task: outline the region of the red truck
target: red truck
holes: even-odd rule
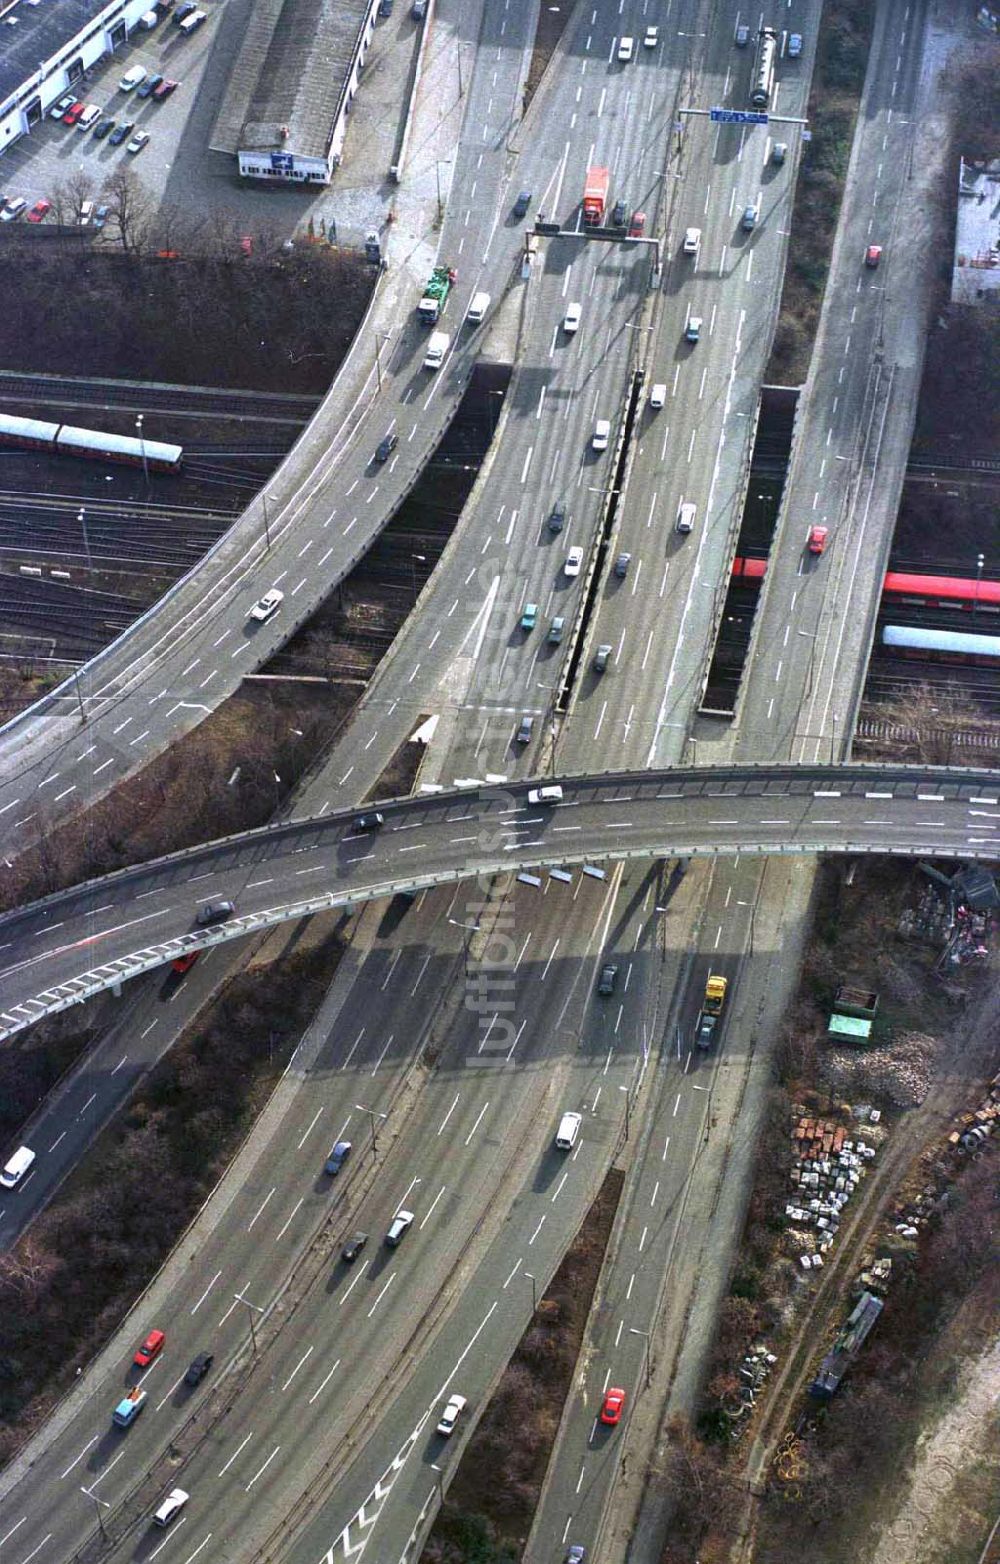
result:
[[[605,167],[590,167],[587,174],[583,202],[583,222],[590,226],[600,225],[603,221],[609,186],[609,170]]]

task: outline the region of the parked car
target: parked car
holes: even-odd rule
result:
[[[398,435],[394,430],[384,437],[377,447],[375,454],[375,460],[380,463],[384,463],[389,457],[398,444]]]
[[[137,97],[144,99],[151,97],[164,78],[161,74],[156,74],[147,77],[137,88],[136,93]]]
[[[74,104],[76,100],[72,94],[61,97],[48,111],[48,117],[53,120],[59,120],[63,118],[66,113]]]
[[[150,139],[149,133],[143,130],[138,130],[126,146],[126,153],[136,155],[141,152],[148,143]]]
[[[538,606],[535,602],[530,602],[525,604],[520,620],[520,628],[524,631],[530,631],[534,629],[537,622]]]
[[[414,1221],[413,1213],[401,1208],[396,1214],[385,1237],[385,1244],[390,1247],[396,1247]]]
[[[78,226],[85,227],[90,226],[95,210],[95,203],[89,199],[83,201],[80,206],[77,219]]]
[[[341,1251],[341,1257],[344,1262],[350,1264],[354,1262],[366,1245],[368,1240],[368,1235],[363,1232],[355,1232],[344,1244]]]
[[[166,1340],[165,1333],[159,1329],[152,1329],[135,1353],[133,1360],[134,1365],[141,1368],[148,1367],[162,1351]]]
[[[197,6],[193,0],[182,0],[181,4],[177,6],[173,13],[173,23],[178,26],[197,10]]]
[[[453,1394],[449,1399],[437,1427],[437,1433],[444,1437],[450,1437],[459,1419],[467,1404],[466,1398],[458,1394]]]
[[[109,137],[109,145],[118,146],[128,139],[132,134],[135,128],[134,122],[126,122],[119,123]]]
[[[93,224],[94,228],[99,232],[104,227],[110,214],[111,209],[108,204],[102,204],[98,206],[94,215]]]
[[[808,551],[813,554],[818,555],[823,553],[828,542],[829,528],[823,525],[812,525],[809,530],[807,538]]]
[[[205,903],[199,910],[196,916],[196,924],[202,927],[228,920],[235,912],[235,907],[232,901],[221,899]]]
[[[180,84],[177,80],[167,78],[163,78],[154,90],[153,95],[154,101],[159,102],[163,101],[173,93]]]
[[[352,1142],[345,1140],[340,1140],[333,1147],[324,1167],[325,1173],[330,1176],[336,1176],[341,1170],[350,1156],[352,1148]]]
[[[563,568],[566,576],[571,578],[579,576],[582,567],[584,552],[581,546],[573,546],[569,551]]]
[[[515,736],[515,743],[523,745],[529,743],[532,739],[534,724],[534,715],[526,714],[521,717],[520,723]]]
[[[116,122],[113,118],[104,117],[98,120],[98,122],[94,125],[92,134],[95,139],[102,140],[109,135],[115,126]]]
[[[195,1386],[206,1376],[214,1361],[214,1354],[207,1352],[200,1352],[192,1361],[184,1377],[184,1382],[190,1386]]]
[[[39,223],[43,221],[45,217],[51,209],[51,202],[44,198],[35,202],[27,214],[27,221],[33,223]]]
[[[119,90],[123,93],[130,93],[145,81],[148,73],[142,65],[135,65],[128,70],[119,82]]]
[[[264,623],[271,619],[279,610],[285,594],[277,588],[271,588],[254,604],[249,613],[249,619],[259,623]]]
[[[618,969],[616,964],[610,963],[602,966],[598,984],[598,994],[604,997],[608,997],[614,993],[617,981]]]
[[[0,221],[10,222],[20,218],[28,208],[28,200],[23,197],[10,198],[0,214]]]
[[[612,1387],[607,1390],[604,1396],[600,1413],[600,1421],[607,1426],[616,1426],[620,1421],[626,1400],[626,1393],[622,1388]]]
[[[83,113],[86,106],[82,101],[77,100],[73,102],[68,110],[62,116],[64,124],[72,126],[76,124]]]
[[[77,121],[76,129],[84,133],[92,129],[95,124],[99,122],[102,112],[99,106],[95,104],[86,104]]]

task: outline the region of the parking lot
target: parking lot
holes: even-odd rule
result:
[[[398,7],[392,20],[379,26],[351,121],[343,165],[330,187],[307,189],[240,183],[233,157],[208,149],[214,123],[253,0],[201,0],[209,19],[190,36],[183,36],[169,13],[152,32],[137,32],[115,55],[106,57],[73,86],[78,100],[101,109],[101,116],[149,133],[149,142],[134,156],[126,151],[127,141],[111,146],[111,135],[95,138],[93,131],[47,118],[0,157],[0,191],[8,199],[24,197],[30,205],[64,192],[64,222],[84,198],[99,199],[101,184],[123,164],[130,166],[155,204],[208,219],[218,216],[237,221],[241,232],[291,235],[312,220],[318,233],[321,219],[346,242],[360,244],[369,229],[382,229],[392,192],[387,180],[418,32],[407,7]],[[119,90],[119,81],[135,65],[180,84],[164,102]]]

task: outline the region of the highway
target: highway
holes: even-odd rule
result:
[[[1000,841],[997,773],[990,771],[874,765],[863,767],[708,767],[557,778],[563,796],[554,805],[531,804],[526,783],[429,794],[382,804],[383,827],[359,831],[355,813],[275,825],[118,872],[5,915],[0,921],[4,1035],[191,949],[260,930],[274,923],[411,889],[530,870],[684,856],[862,853],[993,859]],[[199,905],[222,898],[233,902],[237,914],[210,931],[194,926]]]

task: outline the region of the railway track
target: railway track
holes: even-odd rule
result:
[[[32,404],[66,408],[93,408],[136,414],[155,413],[177,417],[229,419],[267,423],[302,425],[312,417],[321,398],[238,389],[193,387],[161,383],[0,371],[0,403]]]

